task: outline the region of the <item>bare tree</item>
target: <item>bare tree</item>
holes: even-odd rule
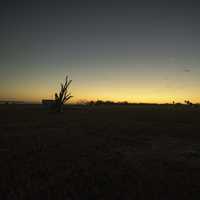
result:
[[[55,105],[56,111],[61,112],[62,110],[62,108],[65,103],[66,102],[71,98],[74,96],[70,95],[72,94],[68,92],[69,85],[71,84],[72,80],[69,80],[67,75],[65,81],[64,85],[62,82],[61,84],[61,88],[59,94],[57,93],[55,93]]]

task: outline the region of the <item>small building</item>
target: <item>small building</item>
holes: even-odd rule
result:
[[[43,106],[47,108],[52,108],[54,106],[55,102],[55,100],[47,99],[43,99],[42,102]]]

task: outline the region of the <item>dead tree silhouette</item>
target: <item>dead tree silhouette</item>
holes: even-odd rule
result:
[[[67,75],[65,81],[64,85],[62,82],[61,84],[61,88],[59,94],[57,93],[55,93],[55,108],[57,112],[61,112],[64,104],[71,98],[74,96],[70,95],[72,94],[68,92],[69,85],[71,84],[72,80],[69,80]]]

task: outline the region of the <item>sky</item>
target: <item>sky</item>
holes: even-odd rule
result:
[[[0,100],[13,100],[39,102],[43,99],[49,99],[54,98],[54,93],[59,90],[60,82],[64,81],[66,74],[73,80],[70,89],[74,97],[71,102],[100,99],[104,100],[155,103],[183,102],[189,100],[195,103],[200,101],[200,3],[196,1],[161,0],[157,1],[143,0],[138,1],[114,0],[89,1],[83,0],[68,0],[58,1],[47,0],[33,1],[9,0],[1,2],[0,13]]]

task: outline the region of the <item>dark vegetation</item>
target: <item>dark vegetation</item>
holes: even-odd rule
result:
[[[68,76],[67,75],[65,81],[64,85],[62,82],[61,84],[61,88],[59,94],[57,93],[55,93],[55,101],[54,105],[55,111],[60,112],[61,112],[64,104],[71,98],[72,98],[71,92],[70,94],[68,91],[68,89],[72,81],[73,80],[68,80]]]
[[[199,123],[200,109],[188,106],[177,107],[172,105],[166,106],[151,105],[131,106],[69,106],[64,107],[62,114],[49,113],[40,105],[0,105],[0,199],[4,200],[27,199],[130,199],[142,199],[177,200],[200,199],[200,128]]]
[[[193,104],[192,102],[185,100],[184,103],[186,104],[178,103],[173,102],[172,104],[168,103],[164,103],[160,104],[156,103],[131,103],[127,101],[118,102],[110,101],[96,100],[98,101],[86,101],[81,104],[84,105],[96,106],[103,105],[108,105],[108,106],[112,105],[127,106],[125,105],[136,106],[157,106],[155,105],[160,106],[189,106],[197,107],[199,106],[198,102],[197,104]]]

